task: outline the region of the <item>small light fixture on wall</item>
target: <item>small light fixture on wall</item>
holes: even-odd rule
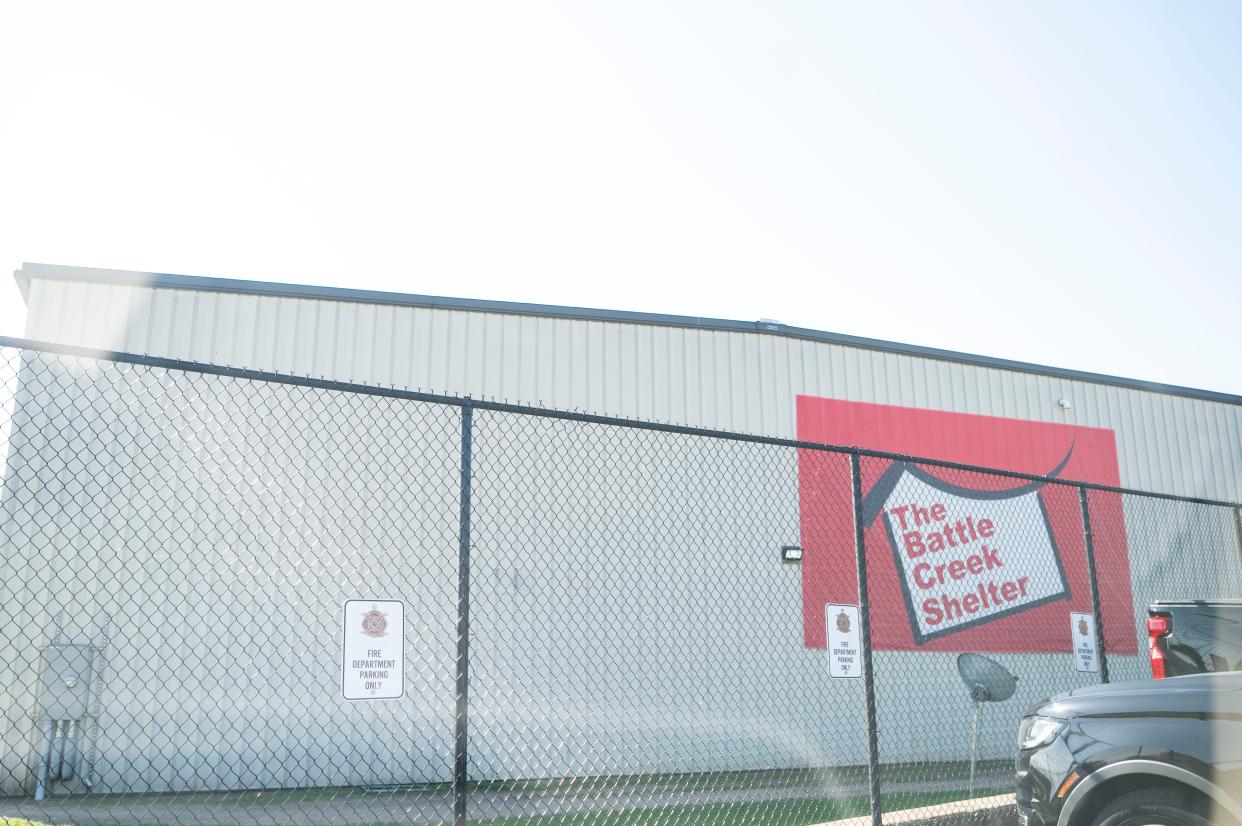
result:
[[[781,559],[783,563],[797,564],[801,562],[803,555],[803,551],[800,545],[785,545],[781,547]]]
[[[1072,408],[1072,404],[1070,400],[1066,398],[1062,398],[1057,401],[1057,405],[1064,410],[1069,410]]]

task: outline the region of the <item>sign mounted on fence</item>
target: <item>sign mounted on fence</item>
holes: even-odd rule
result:
[[[1098,672],[1099,668],[1094,618],[1091,613],[1071,612],[1071,634],[1074,641],[1074,657],[1076,670],[1080,672]]]
[[[1075,650],[1061,611],[1091,609],[1079,489],[1069,486],[901,460],[863,456],[860,462],[861,506],[868,563],[872,639],[875,649],[992,652],[1050,652]],[[798,396],[796,438],[1034,475],[1111,485],[1119,485],[1114,433],[1106,429]],[[804,645],[822,648],[830,642],[822,619],[825,606],[857,595],[849,456],[805,449],[799,451]],[[1093,490],[1089,495],[1097,567],[1102,572],[1101,602],[1108,647],[1118,653],[1137,653],[1126,536],[1120,495]]]
[[[342,689],[344,698],[348,700],[376,700],[401,698],[404,693],[404,603],[398,600],[352,599],[345,602],[343,610]]]
[[[859,610],[856,605],[828,604],[826,608],[826,624],[827,650],[829,658],[829,675],[833,678],[857,678],[862,676],[861,644],[859,616]]]

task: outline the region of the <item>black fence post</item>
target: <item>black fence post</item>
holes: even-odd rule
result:
[[[868,754],[868,781],[871,823],[875,826],[881,826],[882,810],[880,790],[877,717],[872,662],[870,605],[865,540],[860,454],[855,450],[850,453],[856,568],[859,604],[860,636],[866,714]]]
[[[455,826],[467,826],[468,782],[468,708],[470,617],[471,527],[473,406],[468,402],[462,406],[461,428],[459,546],[458,553],[458,599],[456,683],[456,714],[453,777],[453,821]]]
[[[1094,542],[1089,509],[1087,488],[1079,486],[1078,489],[1084,537],[1086,559],[1095,632],[1100,678],[1102,683],[1110,682],[1099,591],[1097,567],[1094,550]]]
[[[1240,560],[1242,560],[1242,506],[1237,506],[1233,508],[1234,514],[1234,524]]]

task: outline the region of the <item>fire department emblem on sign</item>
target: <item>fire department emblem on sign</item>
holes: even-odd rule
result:
[[[1089,627],[1085,619],[1080,618],[1078,624],[1078,630],[1081,635],[1086,636],[1089,631]]]
[[[388,624],[385,614],[377,609],[377,607],[373,605],[371,610],[362,614],[362,631],[366,636],[377,638],[385,636],[387,632]]]
[[[836,627],[840,633],[849,633],[851,626],[850,618],[843,610],[836,616]]]

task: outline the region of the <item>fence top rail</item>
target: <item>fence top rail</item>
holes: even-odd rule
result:
[[[901,461],[931,467],[985,474],[1005,478],[1193,504],[1242,509],[1242,503],[1121,487],[869,449],[855,446],[837,445],[700,427],[557,409],[462,396],[458,396],[282,373],[122,352],[101,350],[0,335],[0,347],[87,359],[316,389],[413,401],[627,428],[849,455],[892,461]]]

